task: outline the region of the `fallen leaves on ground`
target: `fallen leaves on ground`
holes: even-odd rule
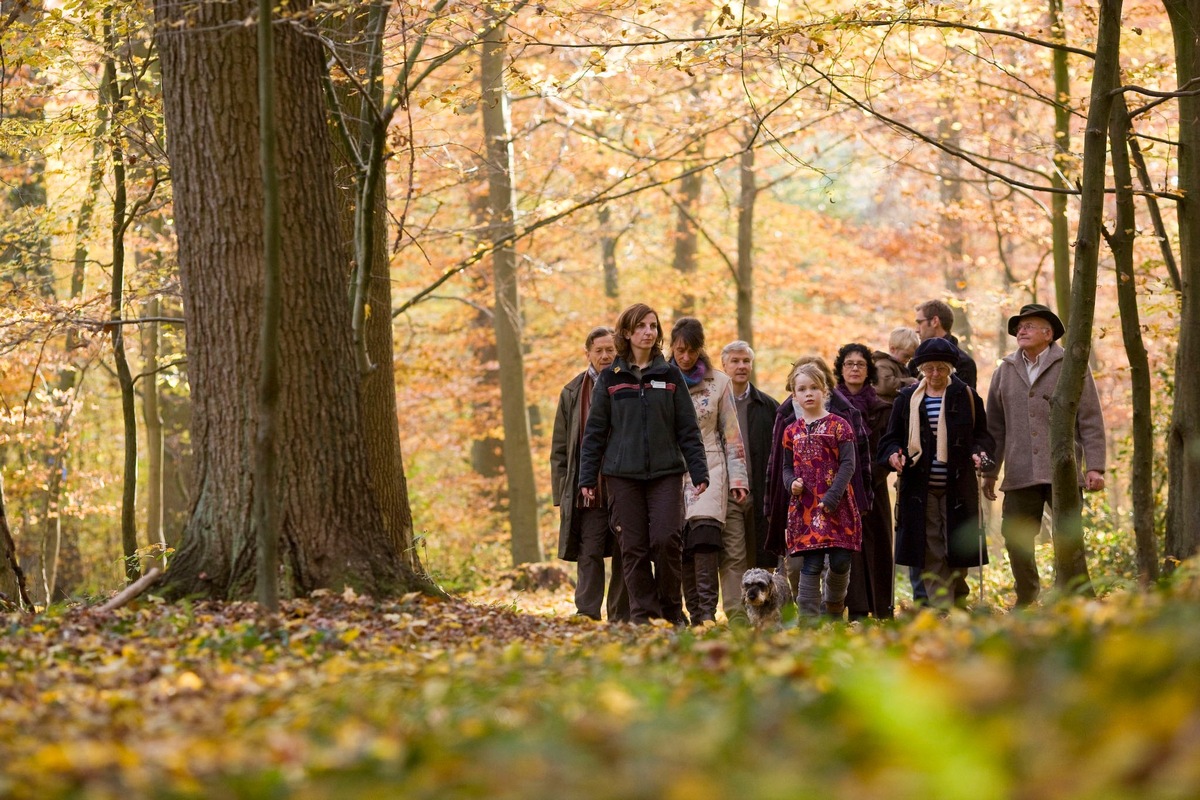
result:
[[[413,594],[393,603],[336,592],[288,602],[274,620],[247,603],[139,604],[104,616],[80,607],[0,619],[0,796],[19,798],[499,797],[503,798],[930,797],[944,798],[1195,797],[1200,793],[1200,595],[1193,578],[1162,594],[1116,594],[1099,601],[1070,600],[1029,613],[942,617],[929,611],[889,624],[819,625],[763,634],[720,627],[697,633],[664,627],[611,626],[571,617],[569,590],[514,595],[498,590],[470,601],[443,602]]]

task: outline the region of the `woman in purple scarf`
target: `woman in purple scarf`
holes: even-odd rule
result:
[[[891,505],[886,482],[887,470],[875,469],[871,474],[873,500],[869,509],[862,514],[863,532],[863,547],[852,565],[850,586],[846,604],[852,618],[870,613],[879,619],[893,618],[894,610],[893,600],[894,580],[891,532]],[[872,462],[881,437],[886,430],[890,414],[890,404],[880,398],[875,391],[876,370],[870,349],[861,343],[849,343],[839,349],[834,364],[838,390],[861,415],[869,430],[869,448],[868,463]]]

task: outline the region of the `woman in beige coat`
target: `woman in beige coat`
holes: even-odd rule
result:
[[[683,371],[696,412],[706,455],[710,481],[707,491],[698,495],[691,486],[685,484],[685,520],[683,572],[683,588],[688,613],[694,626],[715,620],[719,589],[719,573],[723,534],[729,498],[743,503],[750,488],[745,452],[729,376],[714,368],[705,350],[705,336],[701,323],[693,317],[682,317],[673,325],[670,342],[673,362]]]

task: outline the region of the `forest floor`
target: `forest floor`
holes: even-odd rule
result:
[[[518,594],[503,588],[448,602],[415,595],[383,604],[347,591],[287,602],[278,619],[262,618],[253,604],[165,604],[147,596],[112,613],[62,606],[37,615],[0,614],[0,798],[458,798],[842,798],[1194,798],[1200,795],[1200,575],[1188,573],[1154,593],[1115,592],[1099,600],[1068,599],[1022,613],[913,612],[889,623],[819,624],[766,633],[719,627],[698,632],[604,624],[572,617],[570,588]]]

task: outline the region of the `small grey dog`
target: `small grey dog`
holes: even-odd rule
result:
[[[777,628],[782,626],[781,609],[791,600],[790,587],[784,574],[759,568],[751,568],[744,573],[742,583],[742,601],[752,626],[758,630],[770,625]]]

